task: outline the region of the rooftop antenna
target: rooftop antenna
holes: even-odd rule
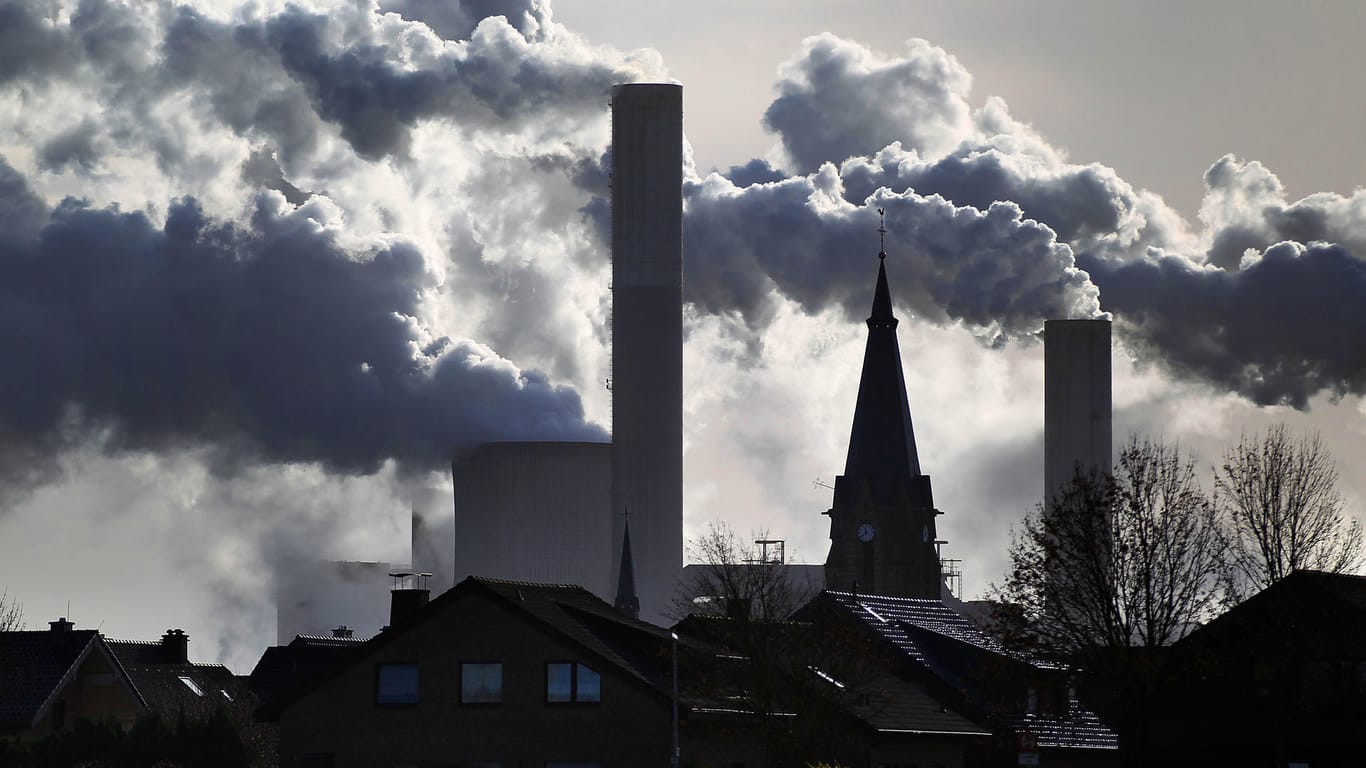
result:
[[[879,220],[879,226],[878,231],[880,238],[880,244],[879,259],[884,261],[886,257],[885,248],[885,236],[886,232],[885,225],[885,208],[878,208]]]

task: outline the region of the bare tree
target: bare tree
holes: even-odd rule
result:
[[[0,632],[16,631],[24,628],[22,605],[8,595],[7,591],[2,591],[0,595]]]
[[[698,567],[691,568],[675,599],[674,612],[679,619],[691,613],[725,615],[743,607],[748,617],[761,621],[783,621],[814,597],[819,590],[802,578],[794,577],[794,571],[784,564],[765,557],[757,545],[744,543],[728,525],[722,522],[712,522],[705,534],[688,542],[688,556]],[[761,530],[752,536],[756,540],[768,538]]]
[[[1213,615],[1219,606],[1222,538],[1213,506],[1198,485],[1192,459],[1183,456],[1177,447],[1131,437],[1120,453],[1113,477],[1080,475],[1045,507],[1030,514],[1014,535],[1010,551],[1011,566],[1004,585],[992,588],[999,607],[993,612],[993,624],[1006,643],[1073,667],[1095,705],[1120,732],[1128,763],[1142,766],[1148,758],[1149,719],[1168,673],[1162,647],[1176,642]]]
[[[702,536],[688,541],[689,577],[680,587],[674,609],[682,620],[676,626],[677,632],[717,652],[704,661],[693,659],[690,694],[743,714],[734,725],[745,738],[756,738],[764,765],[804,765],[819,758],[831,763],[850,752],[843,729],[851,705],[870,709],[882,705],[874,686],[872,641],[837,621],[835,616],[814,609],[800,613],[819,594],[819,587],[775,558],[765,557],[762,548],[741,540],[727,524],[713,522]],[[752,539],[767,539],[760,531]]]
[[[1027,516],[1010,549],[1011,567],[1004,585],[994,590],[1001,602],[1013,606],[1040,650],[1065,660],[1085,657],[1098,649],[1168,645],[1180,639],[1215,611],[1222,563],[1218,520],[1195,476],[1193,460],[1182,456],[1178,448],[1132,437],[1122,450],[1114,477],[1080,476],[1047,507]]]
[[[1236,598],[1263,589],[1299,568],[1349,573],[1359,568],[1363,560],[1363,533],[1361,523],[1344,515],[1343,499],[1336,489],[1337,473],[1333,459],[1316,433],[1295,438],[1282,424],[1270,428],[1265,435],[1243,435],[1237,446],[1226,452],[1222,466],[1216,469],[1216,503],[1228,532],[1232,590]]]

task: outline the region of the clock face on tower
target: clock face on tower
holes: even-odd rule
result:
[[[869,542],[874,538],[876,531],[873,525],[869,523],[861,523],[857,529],[857,535],[860,540],[864,542]]]

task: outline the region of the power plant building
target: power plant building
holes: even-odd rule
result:
[[[1112,466],[1111,322],[1107,320],[1074,320],[1047,320],[1044,330],[1045,365],[1045,450],[1044,499],[1051,498],[1080,472],[1088,477],[1091,473],[1110,474]]]
[[[454,577],[456,584],[471,575],[500,579],[579,585],[610,602],[617,584],[613,563],[611,504],[611,444],[587,442],[500,442],[482,444],[474,453],[453,463],[455,506],[455,534]]]

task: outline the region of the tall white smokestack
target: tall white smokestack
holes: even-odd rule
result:
[[[1045,447],[1044,496],[1046,501],[1072,480],[1078,468],[1084,473],[1095,471],[1108,474],[1112,468],[1111,325],[1109,320],[1050,320],[1045,323],[1044,335],[1045,357]]]
[[[613,426],[612,470],[613,558],[612,573],[618,573],[625,512],[630,516],[631,541],[642,620],[662,621],[671,602],[682,559],[682,88],[672,84],[629,84],[615,87],[612,96],[612,178],[613,352],[612,378]]]

